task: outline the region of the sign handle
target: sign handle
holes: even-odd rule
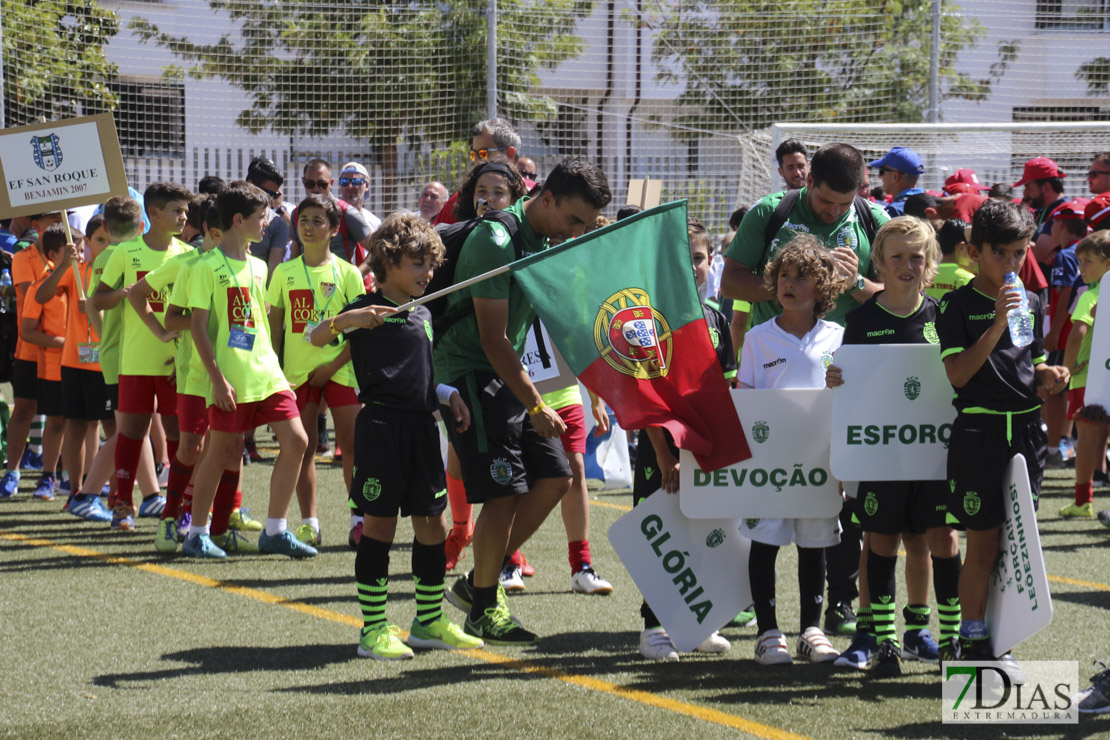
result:
[[[76,261],[71,265],[73,272],[77,291],[79,298],[83,300],[86,298],[78,266]],[[71,227],[68,220],[68,212],[63,209],[63,223],[65,228],[67,244],[73,242]]]

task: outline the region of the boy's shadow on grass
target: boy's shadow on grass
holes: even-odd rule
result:
[[[265,647],[225,646],[192,649],[163,655],[162,660],[186,663],[190,665],[155,671],[107,674],[95,677],[92,681],[95,685],[118,689],[128,688],[128,684],[141,684],[135,688],[149,688],[146,684],[156,681],[198,675],[246,673],[260,670],[275,671],[299,671],[310,670],[348,661],[355,657],[354,647],[348,642],[340,644],[327,644]]]
[[[1105,737],[1110,730],[1110,723],[1103,718],[1081,716],[1078,725],[1047,725],[1041,724],[1025,725],[1011,724],[1001,725],[971,724],[942,724],[939,717],[933,722],[921,722],[883,729],[883,736],[890,738],[903,738],[907,740],[930,739],[942,735],[953,740],[981,740],[985,738],[1003,737],[1010,738],[1042,738],[1051,732],[1051,736],[1063,740],[1080,740],[1087,737],[1100,736]]]

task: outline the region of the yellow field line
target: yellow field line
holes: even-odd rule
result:
[[[1094,582],[1052,575],[1050,574],[1046,576],[1049,581],[1075,586],[1090,588],[1095,590],[1110,591],[1110,585]]]
[[[775,740],[809,740],[806,736],[716,710],[590,677],[568,673],[484,650],[457,651],[462,655],[476,658],[488,663],[513,668],[522,672],[539,675],[591,690],[604,693],[704,721],[729,727],[760,737]],[[0,538],[25,545],[50,549],[78,557],[94,559],[234,594],[317,618],[356,628],[362,628],[362,620],[353,616],[277,596],[260,590],[228,583],[179,569],[106,554],[92,549],[62,544],[43,539],[0,530]]]

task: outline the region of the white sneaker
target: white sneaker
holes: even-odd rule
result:
[[[714,632],[693,649],[697,652],[712,654],[723,653],[729,651],[731,647],[730,642],[719,634],[719,632]]]
[[[796,646],[796,653],[798,657],[807,659],[811,662],[820,663],[835,661],[839,657],[839,653],[831,644],[822,630],[817,627],[809,627],[798,639]]]
[[[779,630],[769,630],[758,637],[755,646],[755,660],[762,665],[776,665],[789,664],[793,662],[783,633]]]
[[[520,566],[509,563],[502,569],[499,579],[501,585],[506,592],[513,592],[524,591],[525,587]]]
[[[1009,651],[996,659],[1002,669],[1008,676],[1012,684],[1017,685],[1024,685],[1027,681],[1027,677],[1017,661]]]
[[[660,661],[679,661],[679,653],[663,627],[643,629],[640,636],[640,652],[646,659]]]
[[[581,570],[574,574],[571,579],[571,590],[576,593],[593,594],[610,594],[613,590],[612,585],[607,581],[599,577],[593,569],[587,565]]]

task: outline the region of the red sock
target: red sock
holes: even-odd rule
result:
[[[193,484],[189,484],[184,489],[181,507],[181,514],[191,514],[191,510],[194,490]]]
[[[135,477],[145,439],[134,440],[119,433],[117,440],[114,457],[114,463],[116,470],[116,481],[117,485],[116,504],[123,504],[133,507],[133,492],[135,481]]]
[[[514,565],[519,567],[523,565],[523,557],[520,551],[516,549],[510,557],[510,562]]]
[[[182,496],[189,484],[190,479],[195,466],[186,466],[178,461],[176,456],[171,459],[166,492],[166,506],[162,515],[163,519],[175,519],[179,516]]]
[[[214,500],[211,530],[211,535],[221,535],[228,531],[231,512],[234,507],[235,493],[238,487],[239,479],[239,471],[237,467],[234,471],[225,470],[218,484]]]
[[[579,541],[568,542],[568,554],[572,575],[577,573],[585,567],[590,567],[591,559],[589,544],[589,540],[581,540]]]
[[[234,498],[233,509],[237,509],[241,508],[242,504],[242,493],[241,488],[237,487]]]
[[[463,535],[468,535],[473,531],[472,516],[473,506],[467,502],[465,487],[462,480],[447,474],[447,489],[453,524],[453,529],[462,531]]]
[[[1089,481],[1085,483],[1075,483],[1075,502],[1076,506],[1081,506],[1085,504],[1093,503],[1093,482]]]
[[[179,445],[179,440],[166,439],[166,441],[168,462],[172,465],[177,458],[177,452]]]

